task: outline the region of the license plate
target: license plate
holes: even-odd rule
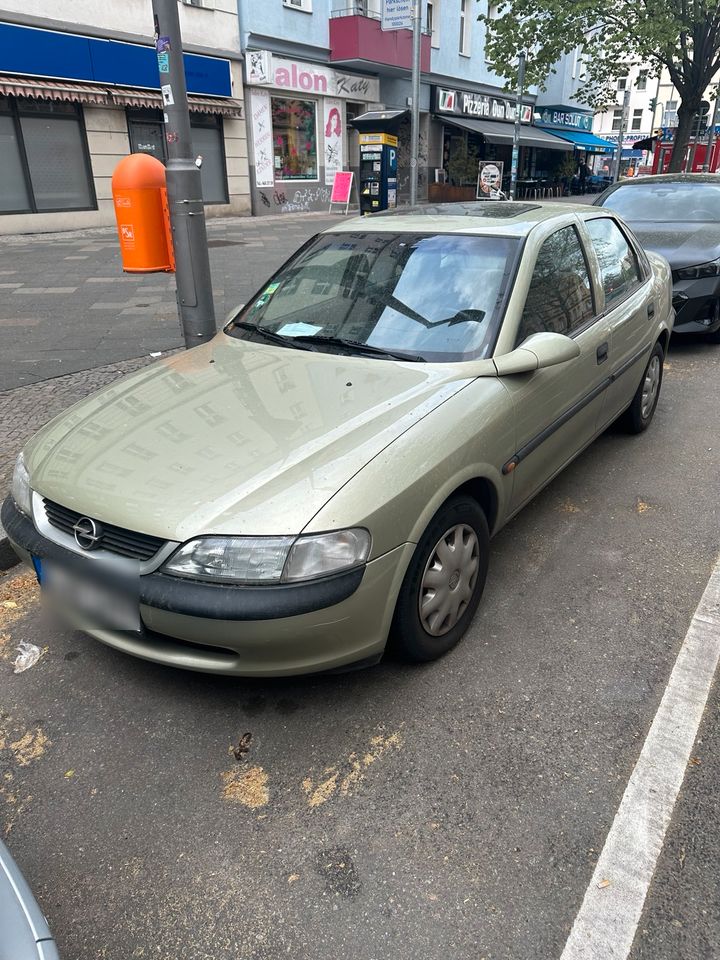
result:
[[[85,577],[74,570],[33,557],[33,564],[45,597],[62,616],[68,617],[79,626],[91,628],[95,627],[137,633],[142,632],[137,589],[133,590],[127,582],[114,584],[95,577]]]

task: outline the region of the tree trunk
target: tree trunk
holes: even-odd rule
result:
[[[679,105],[678,114],[678,126],[675,132],[672,157],[668,169],[669,173],[683,172],[685,152],[691,137],[692,130],[696,116],[696,112],[700,105],[699,99],[697,104],[683,100]]]

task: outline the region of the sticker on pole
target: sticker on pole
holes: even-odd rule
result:
[[[477,180],[476,199],[483,200],[500,200],[505,199],[502,189],[502,183],[504,162],[500,161],[480,161]]]
[[[163,100],[164,106],[169,106],[174,104],[174,100],[172,88],[170,84],[161,85],[161,89]]]

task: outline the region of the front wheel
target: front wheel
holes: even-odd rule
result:
[[[643,432],[650,425],[658,402],[662,381],[664,354],[662,346],[658,341],[654,347],[649,359],[643,376],[630,406],[622,416],[621,423],[628,432],[636,434]]]
[[[484,512],[473,498],[461,495],[452,498],[441,508],[430,523],[417,546],[405,576],[398,598],[391,632],[390,647],[405,659],[416,662],[430,661],[443,655],[459,642],[471,622],[483,591],[488,568],[489,530]]]

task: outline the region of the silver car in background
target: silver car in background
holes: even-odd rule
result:
[[[57,949],[46,920],[21,872],[4,843],[0,839],[0,960],[59,960]]]

